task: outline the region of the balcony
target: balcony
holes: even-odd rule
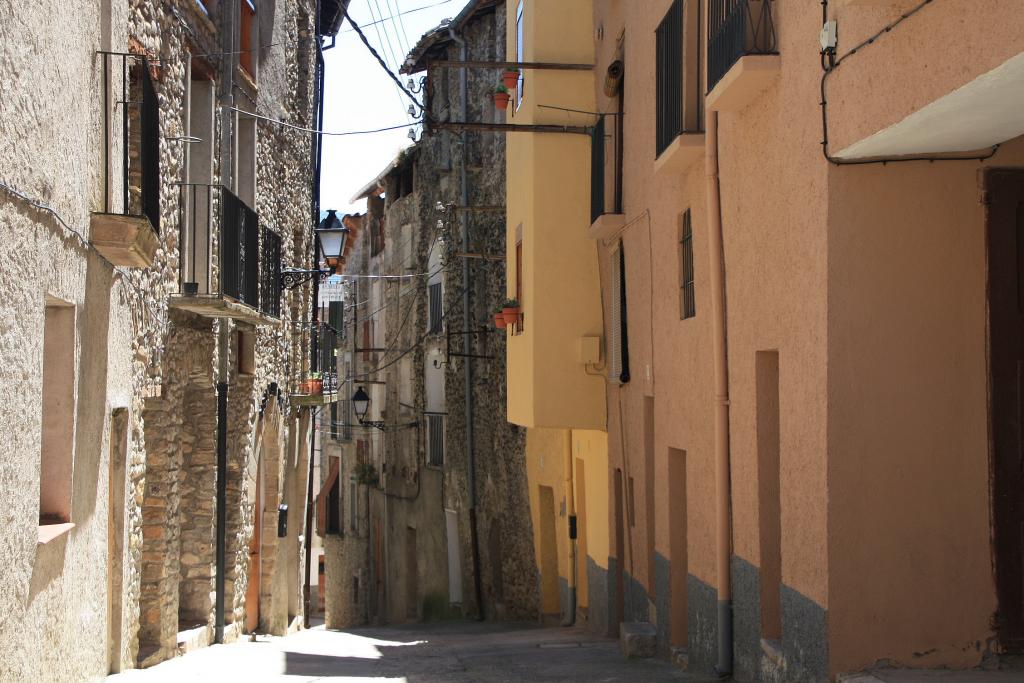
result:
[[[280,316],[281,241],[279,235],[265,226],[260,226],[258,214],[225,187],[202,184],[182,184],[182,214],[179,244],[180,250],[180,291],[169,298],[169,306],[207,317],[229,318],[258,325],[277,323]]]
[[[311,345],[314,356],[317,362],[314,369],[298,384],[297,391],[291,395],[292,404],[300,406],[321,406],[337,403],[339,396],[339,380],[337,370],[337,352],[341,333],[328,323],[317,323],[311,330]]]
[[[159,242],[160,212],[160,149],[159,104],[153,83],[150,64],[143,55],[102,52],[102,69],[104,125],[103,129],[104,177],[103,211],[92,213],[90,221],[90,240],[97,251],[113,265],[140,268],[148,267],[152,264]]]
[[[707,109],[731,112],[744,108],[766,88],[779,73],[780,66],[771,0],[711,0],[709,6],[708,29],[708,84]]]

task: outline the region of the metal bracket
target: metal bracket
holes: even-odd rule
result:
[[[319,276],[321,283],[325,282],[333,273],[333,269],[305,269],[287,268],[281,270],[280,279],[280,285],[282,289],[290,290],[312,280],[314,277]]]

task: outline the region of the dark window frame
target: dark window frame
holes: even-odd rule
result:
[[[695,269],[693,251],[692,219],[691,212],[688,208],[682,215],[680,220],[679,241],[680,302],[680,316],[683,320],[695,317],[696,313],[695,290]]]
[[[674,0],[655,30],[656,123],[656,157],[661,155],[668,147],[684,130],[683,64],[684,46],[684,17],[682,0]]]

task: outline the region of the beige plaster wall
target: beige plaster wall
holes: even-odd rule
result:
[[[828,81],[830,149],[835,151],[895,123],[929,103],[995,68],[1024,50],[1020,3],[1015,0],[956,0],[952,2],[932,3],[841,65]],[[838,52],[840,56],[920,3],[913,0],[894,0],[867,5],[834,3],[829,15],[839,26]],[[820,9],[816,15],[820,27]]]
[[[830,622],[834,671],[860,668],[885,657],[912,666],[974,666],[992,647],[989,620],[996,607],[990,552],[988,417],[987,413],[985,224],[978,180],[979,163],[946,163],[835,169],[831,172],[830,225],[830,345],[829,431],[833,613]],[[1024,167],[1024,139],[1007,144],[988,165]]]

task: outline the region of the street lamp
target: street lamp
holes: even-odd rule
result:
[[[353,407],[358,421],[360,425],[373,427],[382,431],[387,430],[384,421],[376,421],[364,420],[368,411],[370,402],[370,398],[363,387],[359,386],[352,398]]]
[[[350,232],[336,215],[336,210],[328,210],[328,214],[319,224],[315,231],[318,245],[318,252],[331,267],[308,269],[288,268],[282,269],[280,279],[282,289],[292,289],[319,276],[322,282],[335,272],[336,265],[342,256]]]
[[[339,260],[343,256],[348,237],[350,232],[336,215],[336,210],[331,209],[315,231],[320,244],[321,253],[326,260]]]

